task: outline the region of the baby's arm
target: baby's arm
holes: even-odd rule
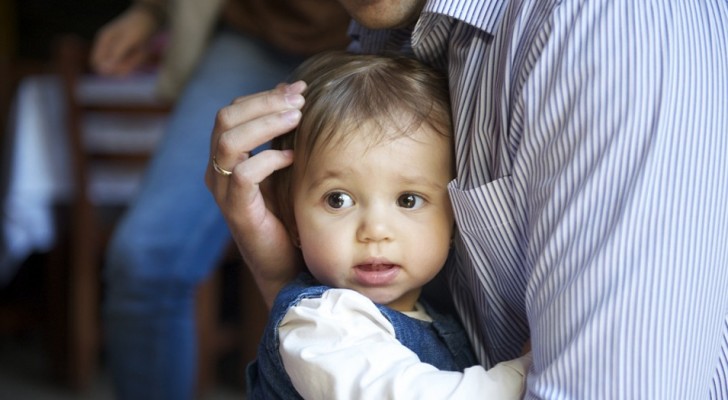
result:
[[[487,371],[481,366],[471,367],[462,372],[440,371],[430,364],[420,362],[418,356],[395,339],[393,327],[369,299],[351,290],[332,289],[321,298],[304,300],[288,312],[279,327],[281,357],[296,390],[305,398],[318,399],[380,399],[384,398],[411,399],[475,398],[518,399],[523,395],[526,373],[530,364],[530,355],[499,364]]]

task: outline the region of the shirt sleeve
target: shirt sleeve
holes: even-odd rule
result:
[[[401,344],[394,336],[394,328],[369,299],[354,291],[342,289],[331,289],[320,298],[303,300],[300,304],[290,309],[279,326],[280,352],[286,370],[295,388],[306,399],[381,399],[386,398],[409,399],[465,399],[482,398],[515,399],[522,397],[525,376],[530,364],[530,355],[499,364],[487,371],[481,366],[471,367],[462,372],[440,371],[430,364],[420,362],[416,354]]]
[[[507,19],[518,41],[508,45],[514,52],[508,68],[513,81],[508,138],[518,145],[513,168],[514,215],[523,215],[520,223],[529,277],[525,297],[536,360],[529,376],[529,397],[546,398],[725,398],[728,285],[725,244],[728,237],[726,140],[728,85],[725,43],[711,40],[716,37],[728,38],[728,2],[684,3],[677,9],[667,2],[654,2],[655,7],[643,7],[638,2],[591,1],[533,2]]]

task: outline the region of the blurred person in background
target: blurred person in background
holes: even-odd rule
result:
[[[106,288],[103,312],[107,355],[116,394],[119,399],[188,399],[194,396],[196,376],[196,342],[194,316],[194,296],[196,288],[212,271],[231,238],[223,217],[203,183],[209,145],[209,135],[216,112],[236,97],[259,92],[285,80],[290,72],[308,56],[324,50],[345,48],[348,43],[346,32],[350,17],[336,1],[229,0],[191,1],[139,0],[99,30],[93,45],[90,62],[98,73],[115,76],[132,72],[147,60],[153,39],[164,28],[170,35],[161,65],[158,88],[161,97],[176,101],[165,135],[148,167],[139,194],[117,226],[106,254],[104,281]]]

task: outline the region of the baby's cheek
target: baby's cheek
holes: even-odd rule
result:
[[[342,246],[331,241],[319,240],[314,240],[304,244],[302,241],[302,247],[304,260],[309,271],[322,283],[329,285],[334,285],[334,279],[341,274],[345,264],[344,258],[342,255]]]

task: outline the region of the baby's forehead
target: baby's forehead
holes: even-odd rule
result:
[[[370,146],[382,146],[399,139],[406,138],[414,140],[431,140],[440,134],[427,122],[418,120],[412,116],[400,115],[400,117],[384,116],[356,122],[344,120],[333,122],[326,127],[327,133],[318,133],[316,147],[336,147],[345,146],[353,142]]]
[[[381,130],[376,127],[368,126],[359,126],[358,128],[339,135],[335,135],[327,143],[320,143],[307,152],[298,154],[298,161],[304,164],[330,164],[334,159],[339,164],[356,163],[368,159],[371,155],[384,156],[404,162],[415,154],[420,158],[431,159],[429,158],[451,153],[451,144],[449,138],[439,134],[429,127],[422,127],[409,132],[398,129]]]

